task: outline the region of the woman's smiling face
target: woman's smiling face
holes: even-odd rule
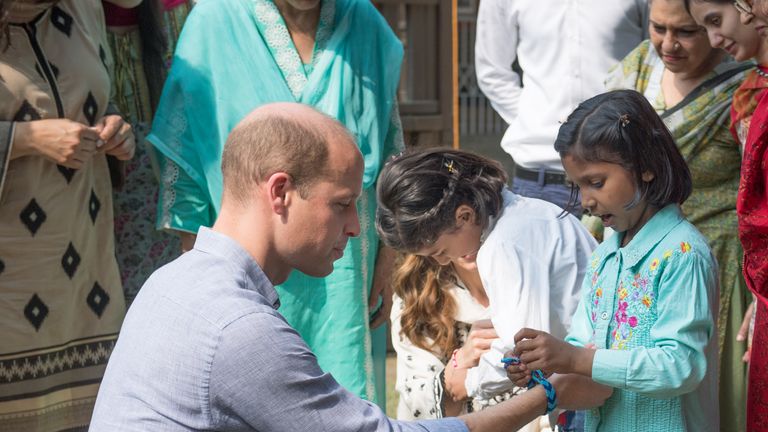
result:
[[[761,39],[753,24],[742,24],[741,15],[732,3],[722,3],[709,1],[693,0],[690,4],[690,11],[695,21],[706,29],[711,47],[723,49],[738,61],[744,61],[759,55],[761,44]]]

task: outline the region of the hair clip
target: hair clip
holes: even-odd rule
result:
[[[450,174],[456,174],[458,173],[458,169],[455,167],[454,166],[454,161],[452,160],[448,160],[443,163],[446,168]]]
[[[630,122],[630,119],[628,114],[622,114],[619,119],[620,122],[622,127],[626,127]]]
[[[390,163],[394,162],[404,156],[406,152],[407,151],[403,150],[398,153],[391,156],[385,161],[385,165],[389,165]]]

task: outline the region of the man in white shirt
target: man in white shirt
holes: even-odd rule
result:
[[[647,36],[648,0],[544,0],[481,0],[478,14],[475,53],[475,65],[479,86],[497,112],[510,125],[501,142],[502,147],[515,161],[515,170],[512,191],[520,195],[544,199],[565,208],[569,200],[570,191],[559,156],[552,146],[560,125],[580,102],[604,91],[604,80],[609,70]],[[511,68],[516,59],[523,72],[522,77]]]

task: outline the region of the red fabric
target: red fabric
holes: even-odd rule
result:
[[[136,7],[128,9],[113,4],[107,1],[102,1],[105,15],[105,19],[107,26],[131,26],[138,25],[138,10]]]
[[[183,4],[188,3],[188,0],[163,0],[163,5],[165,10],[168,11],[174,9],[174,8]]]
[[[768,91],[762,91],[754,96],[758,103],[752,116],[745,146],[741,172],[741,181],[738,193],[737,204],[737,211],[739,222],[739,234],[744,250],[744,273],[747,284],[751,291],[755,293],[761,301],[768,305],[768,161],[766,151],[768,147]]]
[[[768,431],[768,307],[762,302],[757,303],[756,318],[751,353],[749,372],[747,414],[747,431],[752,432]]]
[[[737,201],[737,211],[739,223],[739,234],[744,250],[744,276],[749,289],[757,296],[758,300],[750,363],[747,408],[747,431],[754,432],[768,431],[768,169],[768,89],[768,80],[753,72],[747,78],[735,95],[732,113],[733,124],[739,123],[749,125],[747,133],[741,170],[741,179]]]

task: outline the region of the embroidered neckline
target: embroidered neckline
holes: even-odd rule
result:
[[[314,69],[332,34],[335,15],[335,0],[323,0],[320,13],[311,62],[307,66],[303,63],[293,42],[284,20],[273,0],[254,0],[254,10],[258,27],[294,98],[299,99],[308,82],[308,77]]]

